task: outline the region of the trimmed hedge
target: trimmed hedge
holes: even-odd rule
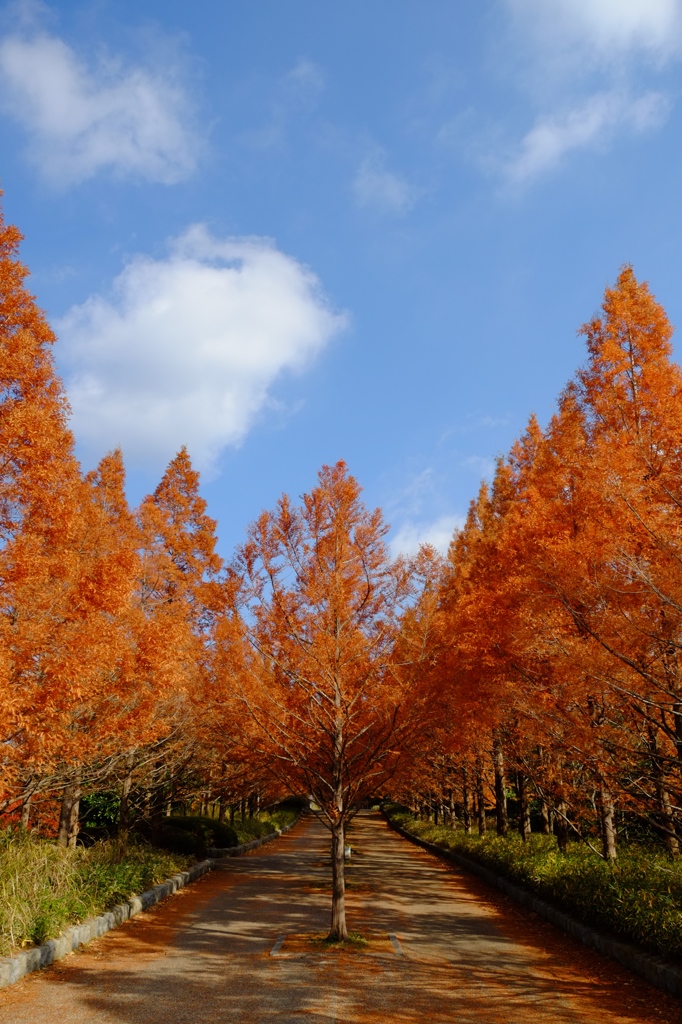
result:
[[[188,855],[204,856],[208,847],[219,847],[224,848],[237,846],[240,842],[237,832],[231,826],[208,817],[196,816],[165,818],[153,836],[155,844],[171,851]]]

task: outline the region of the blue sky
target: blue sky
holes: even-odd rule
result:
[[[546,423],[560,389],[585,357],[576,329],[597,310],[603,290],[626,261],[649,283],[675,323],[682,322],[681,164],[682,0],[427,0],[346,0],[342,5],[309,0],[206,0],[194,5],[169,0],[15,3],[0,8],[0,175],[6,218],[23,229],[33,288],[60,335],[56,356],[69,390],[79,454],[89,469],[109,447],[122,444],[134,502],[154,487],[170,457],[185,442],[202,473],[203,487],[227,556],[260,509],[312,487],[319,466],[343,458],[392,524],[394,550],[412,550],[421,539],[444,545],[497,455],[506,452],[533,411]]]

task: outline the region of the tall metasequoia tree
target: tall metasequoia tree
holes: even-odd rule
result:
[[[67,424],[68,405],[52,359],[53,334],[23,282],[28,270],[17,259],[21,236],[15,228],[5,226],[0,216],[0,449],[2,453],[2,476],[0,482],[0,577],[2,581],[0,612],[0,735],[2,739],[2,799],[7,800],[28,777],[50,770],[69,731],[68,693],[80,686],[80,672],[88,657],[79,619],[77,586],[81,571],[81,553],[74,541],[79,532],[82,494],[79,468],[73,454],[73,439]]]
[[[124,494],[124,470],[120,450],[105,456],[96,470],[88,475],[79,487],[78,515],[71,543],[79,553],[78,572],[72,591],[72,644],[79,652],[78,676],[73,685],[63,690],[63,716],[67,723],[59,750],[66,778],[60,818],[59,841],[66,845],[75,845],[78,831],[78,815],[81,787],[94,772],[95,778],[107,774],[107,760],[118,758],[121,744],[146,724],[134,715],[139,699],[135,636],[136,612],[134,597],[139,565],[137,531]]]
[[[23,282],[27,272],[18,260],[19,232],[0,223],[0,448],[3,453],[3,471],[0,483],[0,708],[0,731],[3,741],[1,806],[20,798],[26,805],[34,792],[47,788],[64,791],[60,841],[75,841],[78,792],[84,767],[112,753],[127,713],[120,689],[130,654],[130,636],[124,625],[126,609],[130,606],[137,562],[134,543],[127,543],[121,532],[121,515],[112,508],[115,490],[122,496],[122,466],[118,455],[104,460],[98,472],[83,480],[73,452],[73,439],[68,426],[68,405],[51,356],[54,336]]]
[[[573,615],[580,605],[582,626],[600,647],[601,682],[610,692],[610,702],[617,701],[631,736],[648,736],[644,751],[631,740],[631,757],[640,749],[628,785],[631,797],[654,796],[659,806],[659,825],[674,856],[679,848],[675,825],[669,814],[669,789],[673,789],[678,809],[682,800],[682,680],[680,658],[682,639],[682,589],[679,580],[682,534],[679,497],[682,442],[682,371],[671,359],[671,327],[664,312],[645,285],[638,282],[629,266],[620,273],[616,286],[606,292],[601,314],[584,327],[590,358],[588,365],[578,376],[578,392],[591,435],[596,460],[603,468],[602,552],[591,579],[564,596]],[[608,815],[613,799],[605,783],[601,799]],[[638,794],[643,767],[649,778],[648,785]],[[593,717],[604,716],[598,701]]]
[[[158,817],[163,796],[176,765],[186,765],[189,750],[194,746],[197,757],[202,705],[210,689],[214,629],[217,617],[225,603],[224,589],[219,579],[222,561],[216,552],[215,521],[206,515],[206,503],[199,493],[199,475],[192,467],[187,450],[183,447],[171,461],[156,490],[142,502],[138,516],[142,545],[142,566],[138,597],[144,616],[142,638],[150,684],[155,689],[156,711],[156,736],[167,737],[166,746],[146,755],[149,794],[154,796],[152,815]],[[124,781],[124,789],[130,789],[131,768]]]
[[[383,785],[396,769],[402,744],[413,729],[422,704],[413,689],[414,674],[394,664],[393,655],[401,629],[400,611],[414,589],[409,565],[390,560],[384,540],[387,530],[379,510],[370,513],[360,500],[360,487],[342,462],[320,470],[318,484],[296,508],[285,495],[274,512],[264,512],[252,526],[237,563],[249,616],[249,635],[254,651],[241,673],[241,693],[244,705],[258,728],[257,743],[268,755],[270,768],[289,784],[312,797],[331,833],[333,893],[330,938],[346,940],[344,861],[345,827],[359,804]]]

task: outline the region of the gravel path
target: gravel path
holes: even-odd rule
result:
[[[328,836],[314,819],[306,819],[280,841],[235,860],[79,952],[0,993],[0,1024],[218,1024],[224,1022],[283,1024],[475,1024],[578,1024],[682,1024],[682,1005],[556,931],[552,926],[522,911],[501,894],[460,873],[392,833],[375,813],[358,816],[349,836],[355,850],[349,867],[348,926],[371,936],[363,951],[333,952],[310,943],[305,934],[325,932],[329,920]],[[270,955],[280,935],[287,936],[275,956]]]

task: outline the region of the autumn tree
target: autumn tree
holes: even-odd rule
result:
[[[4,455],[0,488],[0,651],[1,723],[5,807],[22,787],[24,804],[46,777],[62,787],[70,769],[92,753],[86,732],[81,732],[84,749],[75,749],[71,741],[79,730],[79,709],[94,708],[98,690],[107,674],[111,651],[103,638],[103,631],[111,639],[111,622],[130,580],[131,563],[121,552],[104,554],[98,547],[102,518],[89,483],[83,480],[73,452],[73,438],[68,427],[68,404],[52,358],[53,333],[23,282],[27,272],[18,259],[19,232],[0,223],[0,446]]]
[[[672,360],[670,324],[648,289],[627,266],[605,295],[602,310],[582,329],[588,344],[588,362],[562,394],[556,413],[544,433],[532,419],[527,432],[499,465],[491,494],[484,491],[450,550],[450,570],[442,584],[441,619],[445,637],[437,662],[444,687],[459,706],[459,718],[473,720],[477,728],[470,741],[460,728],[457,738],[463,759],[472,757],[485,725],[494,759],[502,752],[511,767],[520,803],[527,803],[526,781],[541,801],[546,818],[553,809],[559,843],[565,848],[568,829],[587,838],[578,822],[595,803],[605,858],[616,857],[615,809],[617,805],[657,825],[673,857],[679,852],[678,824],[682,793],[680,778],[682,727],[680,676],[680,477],[682,372]]]
[[[124,820],[128,815],[127,801],[136,764],[146,792],[147,815],[158,820],[164,801],[173,790],[173,779],[191,762],[201,760],[201,725],[212,676],[213,633],[218,615],[226,602],[219,576],[223,561],[216,551],[216,522],[206,514],[206,502],[199,492],[199,474],[193,467],[187,450],[183,447],[169,464],[155,491],[142,502],[137,515],[140,543],[141,563],[136,596],[141,615],[137,628],[138,672],[146,684],[147,743],[129,747],[129,769],[123,781],[124,802],[122,808]]]
[[[331,835],[333,892],[330,938],[346,940],[344,861],[345,829],[356,808],[389,780],[399,761],[403,745],[416,724],[421,704],[413,688],[415,674],[396,664],[394,656],[401,629],[401,612],[414,593],[414,580],[409,564],[390,559],[385,542],[387,528],[379,510],[369,511],[360,500],[360,487],[342,462],[321,469],[316,487],[296,506],[284,495],[273,512],[264,512],[251,527],[236,564],[252,652],[240,674],[241,700],[256,728],[255,742],[268,756],[269,768],[289,785],[313,798]]]

